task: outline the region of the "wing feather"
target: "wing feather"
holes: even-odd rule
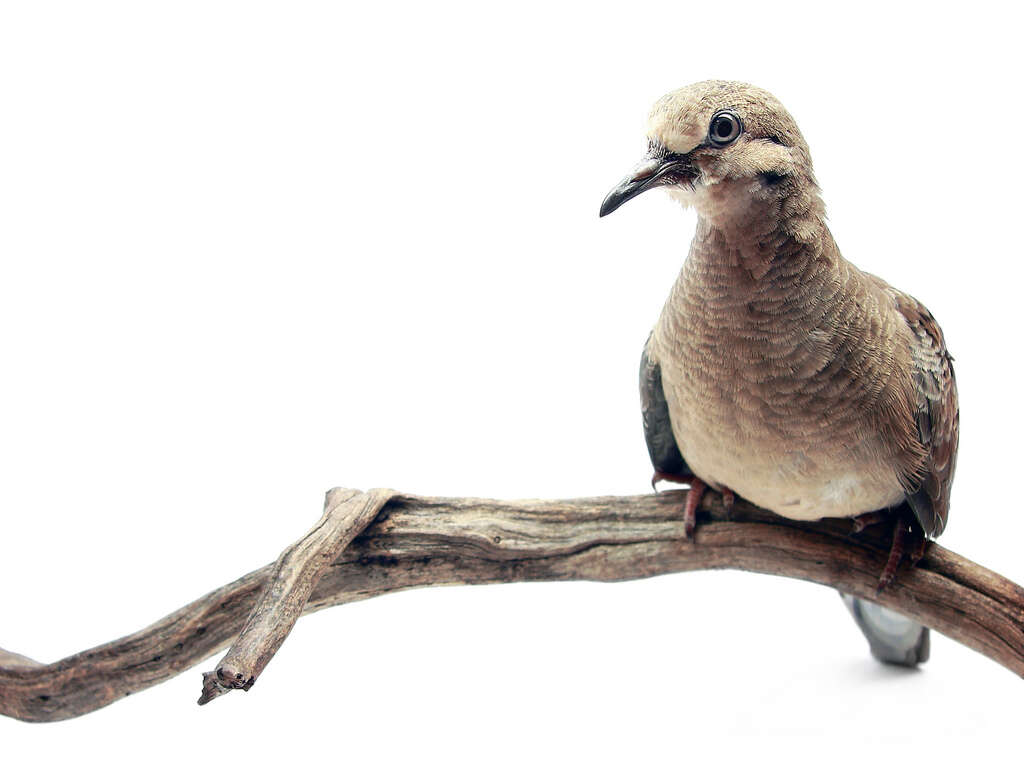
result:
[[[905,470],[908,488],[907,501],[927,534],[934,537],[942,533],[948,520],[951,487],[955,471],[959,431],[959,410],[953,360],[946,347],[941,328],[926,307],[911,296],[890,288],[898,310],[911,330],[912,381],[916,403],[915,419],[919,438],[927,453],[922,466]]]
[[[674,475],[685,475],[692,474],[686,464],[678,448],[672,429],[667,402],[662,383],[660,366],[649,352],[650,339],[649,337],[642,354],[639,378],[644,435],[651,460],[656,471]]]

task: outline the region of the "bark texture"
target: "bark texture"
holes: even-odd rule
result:
[[[249,688],[301,613],[418,586],[569,580],[621,581],[690,570],[729,568],[809,580],[872,600],[898,611],[990,657],[1017,674],[1024,675],[1024,590],[1016,584],[935,544],[915,569],[901,568],[894,584],[878,597],[874,592],[888,546],[883,530],[853,535],[847,519],[796,524],[740,501],[727,518],[717,494],[707,493],[694,542],[683,539],[682,491],[634,497],[608,497],[552,501],[501,501],[467,498],[426,498],[375,491],[364,494],[335,488],[318,525],[273,563],[210,593],[135,634],[46,665],[0,649],[0,713],[28,721],[53,721],[79,716],[163,681],[235,642],[216,672],[207,674],[203,701],[236,687]]]
[[[274,565],[261,595],[242,630],[214,672],[204,673],[203,693],[198,703],[202,705],[233,689],[248,690],[279,648],[304,610],[310,595],[325,570],[351,541],[368,526],[395,492],[384,489],[375,489],[365,494],[351,489],[334,488],[326,494],[324,514],[317,525],[301,539],[283,552]]]

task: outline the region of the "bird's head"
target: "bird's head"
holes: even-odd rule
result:
[[[743,83],[727,81],[703,81],[665,95],[653,106],[648,123],[648,151],[640,163],[604,198],[599,215],[610,214],[628,200],[651,188],[664,187],[682,204],[696,207],[700,215],[714,221],[745,215],[752,201],[768,201],[795,194],[806,199],[817,195],[808,148],[793,118],[776,98],[765,90]]]

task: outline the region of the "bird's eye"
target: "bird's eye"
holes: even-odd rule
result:
[[[712,118],[709,129],[709,139],[712,144],[719,147],[724,146],[734,141],[740,134],[742,129],[739,119],[734,113],[728,111],[724,111],[717,114]]]

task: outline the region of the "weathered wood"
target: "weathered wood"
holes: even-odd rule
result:
[[[198,703],[202,705],[233,689],[248,690],[287,637],[304,610],[310,595],[326,569],[353,539],[367,527],[395,492],[384,489],[374,489],[364,494],[352,489],[334,488],[326,494],[323,514],[320,520],[304,537],[285,550],[273,566],[265,587],[242,630],[214,672],[204,673],[203,691]]]
[[[556,580],[617,581],[699,569],[731,568],[808,580],[871,599],[903,613],[992,658],[1019,675],[1024,675],[1024,590],[1012,582],[935,544],[914,571],[901,569],[894,584],[877,598],[874,589],[888,548],[882,531],[851,535],[849,522],[836,519],[807,524],[788,521],[739,501],[727,520],[717,495],[708,493],[694,543],[683,539],[681,491],[655,495],[553,501],[503,501],[396,496],[323,573],[304,608],[305,612],[418,586]],[[229,644],[243,627],[275,567],[269,565],[211,593],[133,635],[50,664],[11,663],[12,655],[0,652],[0,713],[28,721],[53,721],[82,715],[171,677]]]

